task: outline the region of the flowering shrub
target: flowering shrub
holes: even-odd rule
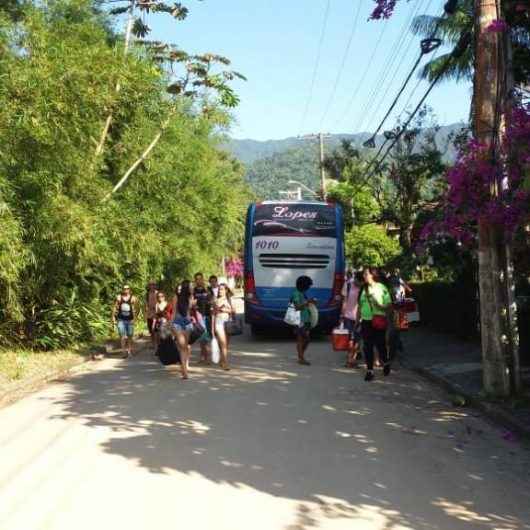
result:
[[[512,234],[529,218],[530,210],[530,105],[523,105],[516,108],[511,114],[508,127],[501,141],[500,153],[496,161],[492,157],[491,147],[471,139],[455,164],[447,173],[448,190],[444,199],[443,220],[428,223],[423,229],[422,238],[424,240],[440,234],[449,236],[465,244],[475,241],[476,228],[479,221],[485,221],[502,227],[508,235]]]
[[[397,0],[373,0],[376,2],[376,6],[371,14],[370,19],[378,20],[382,18],[387,19],[391,17],[396,6]]]
[[[487,32],[492,33],[501,33],[508,30],[509,28],[508,24],[503,20],[497,19],[492,21],[486,29]]]
[[[243,275],[243,263],[241,259],[237,258],[230,258],[226,264],[226,272],[229,277],[237,278],[241,278]]]

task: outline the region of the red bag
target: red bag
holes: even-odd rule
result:
[[[344,328],[343,322],[341,325],[333,330],[331,336],[332,345],[334,351],[348,351],[350,346],[350,334],[348,330]]]
[[[397,312],[397,328],[401,331],[407,331],[409,328],[409,322],[407,312],[401,310]]]
[[[386,330],[388,326],[388,322],[386,317],[382,315],[373,315],[371,323],[374,330]]]

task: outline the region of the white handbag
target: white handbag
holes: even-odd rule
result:
[[[220,347],[217,338],[214,337],[211,342],[211,361],[215,364],[219,364],[220,362]]]
[[[287,324],[291,326],[300,327],[301,323],[301,312],[295,309],[294,304],[290,303],[285,314],[284,321]]]

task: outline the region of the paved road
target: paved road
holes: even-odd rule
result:
[[[291,342],[242,338],[234,342],[233,370],[228,374],[216,369],[195,369],[187,383],[161,368],[147,353],[128,361],[109,359],[93,365],[66,382],[56,384],[0,411],[0,530],[209,529],[221,530],[382,529],[530,529],[530,453],[516,442],[503,439],[502,430],[487,423],[470,409],[452,409],[444,393],[405,370],[366,384],[358,373],[342,369],[339,356],[331,352],[326,341],[311,346],[312,367],[300,367],[294,362]]]

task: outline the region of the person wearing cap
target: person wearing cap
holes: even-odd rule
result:
[[[145,303],[145,312],[147,327],[149,333],[151,337],[152,344],[155,351],[157,347],[156,334],[154,328],[154,324],[156,316],[157,310],[157,298],[158,292],[155,280],[154,282],[152,279],[148,284],[147,289]]]
[[[135,319],[138,312],[138,303],[136,297],[133,296],[129,285],[124,285],[121,293],[117,296],[113,306],[112,318],[113,324],[117,324],[117,327],[121,342],[121,348],[124,352],[123,358],[127,358],[132,356],[132,351]]]

